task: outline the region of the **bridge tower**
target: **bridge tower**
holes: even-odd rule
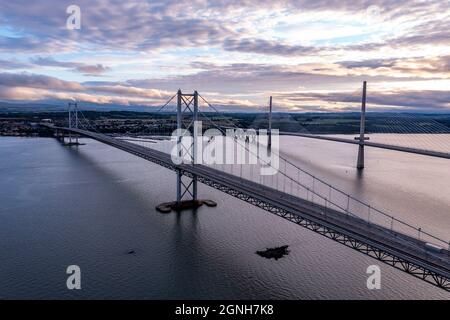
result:
[[[191,146],[188,147],[187,151],[191,161],[195,165],[196,161],[198,133],[196,129],[195,124],[198,118],[198,94],[195,90],[193,94],[185,94],[178,90],[177,95],[177,139],[178,147],[181,149],[182,132],[193,129],[193,140]],[[194,175],[186,185],[183,180],[183,176],[180,170],[177,173],[177,196],[176,200],[178,205],[180,206],[184,195],[190,196],[192,201],[197,201],[197,177]],[[186,127],[184,120],[191,118],[192,119]],[[181,150],[178,150],[180,157],[181,155]],[[193,124],[195,126],[191,128]]]
[[[365,164],[364,157],[364,144],[365,140],[369,140],[369,138],[365,136],[365,125],[366,103],[366,96],[367,82],[365,81],[363,82],[362,101],[361,107],[360,126],[360,133],[359,137],[355,137],[355,140],[359,140],[359,145],[357,163],[357,169],[362,170],[360,169],[364,169]]]
[[[268,134],[268,147],[270,150],[272,143],[272,96],[270,96],[269,105],[269,117]]]
[[[79,120],[78,117],[78,107],[77,102],[69,102],[68,105],[68,115],[69,129],[78,129]],[[75,142],[72,141],[72,134],[70,130],[69,133],[69,141],[68,145],[81,145],[78,141],[78,135],[74,135]]]
[[[198,146],[199,134],[201,135],[201,128],[197,126],[198,114],[198,93],[196,90],[191,94],[186,94],[178,90],[177,95],[177,155],[192,165],[197,165]],[[211,200],[199,200],[197,192],[198,178],[196,175],[184,176],[181,168],[176,170],[176,201],[172,202],[162,203],[155,208],[162,213],[167,213],[172,210],[179,211],[187,209],[195,209],[204,204],[210,207],[214,207],[218,204]],[[190,135],[192,130],[192,138],[190,145],[186,145],[185,141],[181,143],[184,135]]]

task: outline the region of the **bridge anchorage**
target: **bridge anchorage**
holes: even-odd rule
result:
[[[198,118],[198,92],[196,91],[192,94],[185,94],[178,90],[177,95],[177,157],[185,159],[187,157],[189,162],[195,166],[198,154],[198,149],[197,145],[199,136],[199,131],[195,125]],[[204,204],[210,207],[214,207],[218,204],[211,200],[199,200],[197,196],[198,192],[197,190],[198,178],[195,174],[188,176],[184,175],[181,169],[176,169],[176,201],[159,204],[156,208],[160,213],[168,213],[173,210],[178,212],[183,210],[196,209]],[[193,137],[192,142],[188,147],[181,143],[183,135],[190,134],[190,131],[193,131]]]

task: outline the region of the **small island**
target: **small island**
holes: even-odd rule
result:
[[[288,245],[285,245],[283,246],[271,248],[266,248],[266,250],[262,251],[256,251],[256,254],[268,259],[275,258],[273,259],[277,260],[288,254],[289,254]]]

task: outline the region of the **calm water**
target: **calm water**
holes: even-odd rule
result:
[[[381,263],[382,290],[366,289],[366,268],[377,261],[239,200],[203,185],[199,186],[200,196],[218,201],[218,208],[201,207],[197,212],[163,215],[155,211],[156,204],[175,199],[175,175],[170,171],[123,152],[90,140],[82,140],[88,144],[77,148],[62,147],[55,139],[2,137],[0,141],[0,298],[90,298],[223,299],[338,299],[343,298],[450,299],[450,294]],[[282,148],[295,162],[333,184],[411,223],[423,226],[437,235],[447,237],[450,230],[450,168],[449,161],[367,148],[365,171],[360,176],[355,169],[357,147],[329,142],[287,137],[282,139]],[[257,250],[284,244],[290,244],[291,254],[277,261],[264,259],[253,253]],[[66,267],[72,264],[80,265],[82,272],[82,291],[66,290]],[[126,254],[133,249],[136,254]]]

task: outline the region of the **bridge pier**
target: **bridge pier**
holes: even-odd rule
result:
[[[62,130],[56,130],[54,135],[55,137],[62,145],[67,146],[75,146],[84,145],[83,143],[79,143],[78,140],[78,135],[75,136],[76,137],[76,138],[75,142],[72,138],[75,137],[73,136],[69,133],[68,138],[69,136],[69,142],[66,142],[66,137],[67,137],[64,131]]]
[[[195,90],[193,94],[184,94],[178,89],[177,98],[177,145],[179,157],[182,157],[181,145],[182,141],[182,137],[186,131],[193,131],[193,141],[190,147],[186,148],[192,165],[196,165],[197,153],[198,133],[196,129],[195,124],[198,118],[198,94]],[[180,211],[190,209],[196,209],[205,203],[208,206],[213,207],[217,205],[213,200],[199,200],[198,197],[197,185],[198,183],[196,175],[184,176],[182,170],[178,169],[176,172],[176,201],[172,202],[162,203],[155,208],[162,213],[167,213],[173,210]],[[183,119],[185,114],[192,116],[192,120],[187,127],[183,125]]]
[[[63,131],[55,130],[55,135],[56,139],[62,143],[64,143],[64,133]]]
[[[364,159],[364,145],[360,144],[358,150],[357,165],[357,169],[362,170],[360,169],[364,169],[365,164]]]

